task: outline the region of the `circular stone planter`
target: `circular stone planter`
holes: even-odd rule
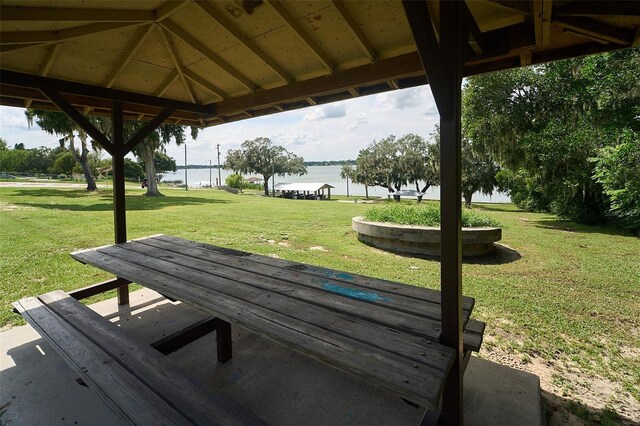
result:
[[[358,235],[358,239],[365,244],[385,250],[421,256],[440,256],[440,227],[430,227],[365,221],[362,217],[353,217],[352,222],[352,228]],[[489,227],[479,228],[462,228],[462,252],[465,257],[483,256],[492,253],[494,249],[493,243],[500,240],[502,232],[501,228]]]

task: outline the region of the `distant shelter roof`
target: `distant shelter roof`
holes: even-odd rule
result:
[[[275,191],[289,191],[310,192],[314,192],[326,189],[336,188],[335,187],[326,183],[282,183],[275,186]]]

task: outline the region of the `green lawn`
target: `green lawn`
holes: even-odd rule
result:
[[[612,382],[635,404],[640,404],[640,239],[609,229],[581,226],[549,215],[523,212],[511,205],[477,205],[477,209],[503,224],[503,243],[516,252],[505,250],[496,262],[464,262],[464,294],[476,298],[475,317],[487,322],[487,340],[481,355],[499,351],[525,363],[540,361],[554,369],[553,383],[570,397],[578,384],[570,379],[577,373],[583,377],[599,377]],[[272,199],[254,195],[232,195],[220,191],[163,189],[166,197],[149,199],[141,196],[143,190],[130,186],[127,195],[128,238],[135,238],[161,233],[343,270],[434,288],[439,286],[439,265],[438,261],[402,257],[369,248],[359,242],[351,229],[351,218],[364,213],[370,206],[358,203]],[[56,289],[70,290],[111,278],[106,274],[73,261],[68,254],[75,250],[111,243],[113,239],[113,216],[110,190],[91,194],[80,190],[53,188],[0,188],[0,326],[22,324],[20,317],[11,312],[10,303],[26,295],[34,295]],[[604,404],[615,408],[618,401],[613,397]],[[310,250],[321,245],[326,251]]]

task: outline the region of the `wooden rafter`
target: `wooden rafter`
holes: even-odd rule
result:
[[[348,88],[347,91],[355,98],[360,96],[359,92],[354,88]]]
[[[201,54],[219,67],[249,90],[254,91],[257,89],[257,85],[233,67],[223,60],[204,44],[188,33],[179,26],[169,19],[167,19],[161,23],[162,26],[176,36],[184,41]]]
[[[284,7],[280,1],[276,0],[267,0],[267,2],[282,18],[286,23],[294,32],[308,47],[314,54],[326,69],[332,73],[335,71],[335,66],[331,60],[322,50],[317,44],[306,32],[301,26],[289,13]]]
[[[126,142],[124,148],[125,154],[131,151],[151,133],[167,119],[168,119],[175,110],[171,108],[166,108],[150,121],[141,129]]]
[[[636,17],[640,16],[640,6],[637,1],[610,2],[604,1],[587,1],[582,0],[578,1],[574,1],[554,7],[554,16],[578,16],[593,17],[594,15],[603,16],[631,16]]]
[[[345,7],[343,0],[332,0],[332,4],[345,22],[347,27],[352,33],[355,40],[365,55],[366,55],[370,62],[374,62],[377,58],[377,53],[360,28],[360,27]]]
[[[173,108],[180,111],[186,111],[204,115],[211,115],[215,114],[215,105],[202,105],[181,101],[121,90],[51,78],[38,76],[0,69],[0,81],[4,85],[8,85],[21,87],[34,88],[41,90],[46,89],[52,89],[62,93],[83,96],[91,98],[105,99],[135,104],[147,105],[160,108]]]
[[[47,76],[50,70],[61,47],[61,43],[56,43],[49,49],[45,58],[42,63],[39,75],[42,76]],[[27,108],[31,107],[32,99],[27,99],[25,103],[25,107]]]
[[[175,13],[191,3],[191,0],[169,0],[157,9],[154,11],[155,17],[155,22],[160,22],[168,18]]]
[[[152,22],[156,20],[155,11],[135,10],[99,9],[75,8],[62,8],[1,6],[0,9],[0,15],[3,21],[50,22]]]
[[[130,62],[133,58],[148,35],[152,30],[154,25],[152,24],[144,28],[135,36],[127,47],[125,54],[112,70],[104,86],[107,87],[112,87],[115,83],[118,77],[124,69]]]
[[[183,70],[178,58],[175,52],[171,42],[162,28],[158,28],[161,38],[166,49],[173,63],[174,67],[177,72],[180,79],[181,80],[187,94],[192,102],[196,103],[196,98],[195,94],[185,78]]]
[[[214,20],[227,31],[231,34],[242,44],[268,65],[282,80],[287,83],[291,82],[295,79],[288,73],[274,60],[263,51],[246,35],[234,25],[210,3],[202,1],[194,2]]]
[[[439,52],[440,48],[439,43],[434,30],[429,9],[425,1],[413,1],[403,0],[403,6],[419,52],[429,52],[427,51]],[[428,75],[429,81],[434,83],[430,85],[437,105],[441,115],[447,114],[451,114],[452,108],[449,97],[445,90],[448,86],[449,76],[435,54],[426,55],[420,54],[420,58],[424,69],[428,71]]]
[[[615,27],[609,25],[589,18],[577,17],[556,17],[553,22],[557,25],[565,29],[578,34],[602,43],[610,42],[624,46],[629,46],[632,42],[633,34]]]
[[[7,45],[50,44],[104,32],[116,30],[128,27],[146,24],[144,22],[128,23],[113,23],[105,22],[100,23],[85,25],[57,31],[12,31],[0,33],[0,44]]]
[[[307,80],[292,83],[286,86],[278,87],[257,92],[253,94],[232,98],[215,103],[218,114],[226,116],[236,114],[248,108],[259,109],[280,105],[284,102],[291,102],[304,99],[308,97],[329,93],[335,93],[365,84],[372,84],[378,82],[384,82],[394,78],[420,76],[425,76],[419,57],[415,52],[407,54],[346,70],[337,72],[332,80],[322,76]]]
[[[213,94],[223,99],[227,98],[228,96],[224,91],[213,84],[207,80],[201,77],[186,67],[183,71],[185,76],[186,77],[196,83],[200,85],[206,89]]]
[[[535,38],[537,48],[545,48],[550,46],[550,29],[552,14],[552,8],[553,0],[532,0],[533,10],[533,14]]]

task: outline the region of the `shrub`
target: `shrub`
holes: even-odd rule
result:
[[[394,203],[390,203],[382,206],[371,208],[364,216],[365,220],[376,222],[387,222],[406,225],[433,226],[440,226],[440,211],[438,206],[434,205],[410,205]],[[502,225],[499,222],[483,214],[470,210],[464,209],[462,213],[462,227],[481,227],[485,226],[498,227]]]

